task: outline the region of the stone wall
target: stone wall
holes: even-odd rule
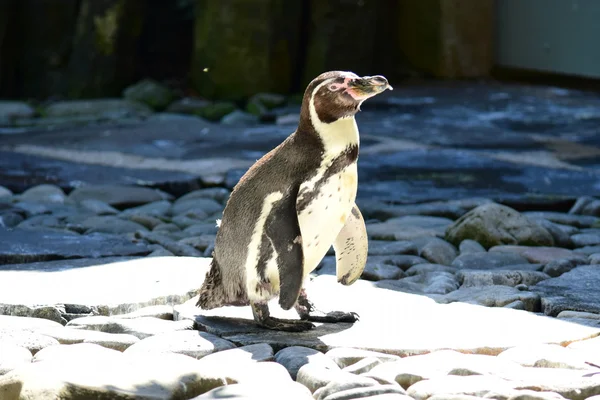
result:
[[[310,0],[175,0],[168,2],[157,0],[5,0],[0,3],[0,97],[39,99],[58,97],[76,98],[113,96],[121,94],[124,87],[145,77],[167,81],[189,92],[210,98],[240,100],[258,92],[292,93],[301,91],[305,84],[322,71],[334,69],[352,70],[360,74],[384,74],[394,81],[414,75],[453,78],[487,76],[491,68],[492,18],[492,0],[338,0],[332,1]]]

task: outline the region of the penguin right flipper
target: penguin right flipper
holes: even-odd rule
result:
[[[267,227],[266,232],[270,239],[277,255],[277,263],[280,280],[279,293],[279,303],[282,308],[287,310],[293,307],[297,300],[303,283],[304,275],[303,269],[304,259],[302,244],[302,238],[296,208],[296,195],[289,195],[280,200],[275,208],[272,212],[270,220]]]
[[[350,285],[356,281],[361,275],[366,264],[368,248],[368,238],[365,223],[361,213],[356,204],[354,204],[344,226],[334,241],[333,245],[336,255],[336,273],[338,282],[346,285]]]

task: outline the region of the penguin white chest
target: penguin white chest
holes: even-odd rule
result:
[[[298,215],[302,238],[304,257],[304,275],[306,276],[316,268],[327,252],[340,231],[344,226],[355,201],[358,181],[357,176],[357,163],[352,163],[339,172],[331,175],[322,181],[321,185],[315,188],[310,200],[300,211]]]

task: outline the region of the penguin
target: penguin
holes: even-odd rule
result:
[[[211,264],[200,289],[197,306],[203,309],[211,309],[227,305],[238,306],[251,306],[255,323],[267,329],[296,332],[305,331],[314,327],[313,322],[355,322],[358,318],[357,313],[336,311],[316,316],[304,289],[304,283],[308,275],[317,267],[333,244],[336,256],[336,273],[338,282],[349,286],[359,278],[366,264],[368,245],[365,223],[355,201],[358,183],[357,162],[359,151],[359,133],[355,117],[363,101],[384,91],[392,88],[384,76],[359,76],[352,72],[331,71],[322,74],[312,80],[305,90],[297,129],[279,145],[259,159],[243,176],[232,191],[218,225]],[[286,310],[295,307],[300,319],[279,319],[270,316],[267,302],[278,296],[280,307]]]

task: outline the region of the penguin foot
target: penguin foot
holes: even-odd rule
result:
[[[302,319],[307,321],[329,323],[353,323],[359,320],[359,316],[356,312],[352,312],[333,311],[322,315],[311,315],[313,314],[304,315]]]
[[[269,317],[261,321],[255,321],[260,326],[268,329],[275,330],[291,332],[304,332],[309,330],[315,327],[311,322],[300,320],[279,319],[277,318]]]
[[[301,289],[298,300],[295,306],[297,312],[302,320],[315,322],[330,323],[343,323],[341,322],[353,323],[359,320],[359,314],[352,312],[335,311],[324,313],[316,309],[313,303],[308,300],[305,290]],[[314,311],[319,311],[325,315],[315,315],[311,313]]]
[[[267,303],[253,303],[251,305],[255,322],[260,326],[268,329],[275,330],[293,332],[303,332],[314,328],[314,325],[310,322],[303,320],[280,319],[269,316],[270,314]]]

